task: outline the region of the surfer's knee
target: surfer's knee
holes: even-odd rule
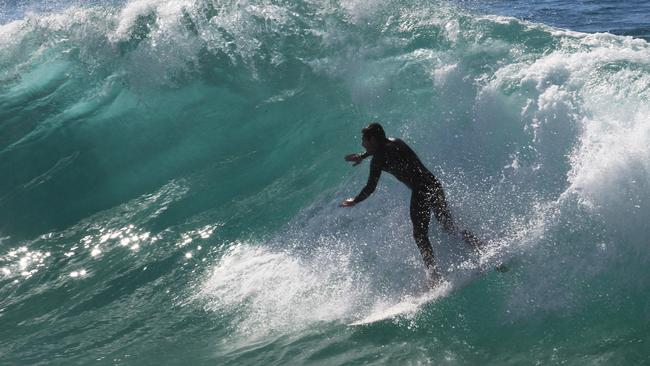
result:
[[[455,232],[456,228],[452,217],[449,211],[446,207],[446,205],[441,204],[434,206],[434,215],[437,220],[442,226],[442,227],[446,232],[451,233]]]
[[[445,231],[449,233],[453,233],[456,232],[456,228],[453,221],[451,217],[448,213],[442,213],[444,214],[436,215],[436,217],[442,226],[442,227]]]

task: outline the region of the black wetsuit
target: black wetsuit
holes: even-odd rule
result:
[[[431,210],[444,229],[450,233],[456,233],[457,229],[454,224],[452,217],[446,202],[444,192],[440,183],[430,171],[425,167],[412,149],[403,141],[399,139],[387,139],[379,149],[373,155],[370,165],[370,174],[366,185],[354,199],[355,203],[365,200],[376,188],[382,170],[391,174],[410,188],[412,192],[410,207],[410,214],[413,226],[413,234],[426,266],[429,270],[437,272],[431,245],[428,236],[428,232]],[[462,235],[466,242],[477,248],[480,243],[469,231],[462,231]],[[369,156],[366,152],[363,156]]]

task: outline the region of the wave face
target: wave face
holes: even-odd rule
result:
[[[583,34],[497,16],[483,16],[447,2],[403,1],[141,1],[95,2],[44,13],[33,13],[0,26],[0,361],[9,364],[425,364],[636,364],[648,361],[650,226],[650,46],[643,40],[604,34]],[[452,287],[451,295],[393,319],[361,327],[346,325],[420,291],[425,276],[408,219],[408,190],[386,174],[372,197],[352,209],[337,208],[339,200],[355,195],[366,181],[367,165],[349,169],[341,157],[360,149],[359,129],[370,120],[380,121],[389,134],[406,140],[442,182],[456,220],[492,244],[479,259],[432,223],[430,234],[439,263]],[[512,270],[504,275],[488,270],[504,260]]]

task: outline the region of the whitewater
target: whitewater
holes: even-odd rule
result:
[[[650,46],[645,39],[602,32],[588,33],[473,9],[471,2],[435,2],[411,0],[291,1],[132,0],[128,1],[52,2],[47,9],[27,9],[4,3],[0,28],[0,365],[298,365],[415,364],[454,365],[508,365],[537,364],[610,365],[650,364],[650,57]],[[358,193],[367,180],[368,163],[351,168],[342,157],[361,150],[360,129],[371,121],[381,122],[388,135],[404,139],[441,181],[456,221],[490,244],[480,257],[431,222],[430,238],[448,286],[428,302],[417,300],[426,278],[409,219],[410,190],[385,173],[375,193],[358,206],[342,209],[337,203]],[[398,305],[403,311],[371,324],[349,325]],[[507,262],[509,273],[492,270]]]

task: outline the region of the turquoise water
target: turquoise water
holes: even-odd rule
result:
[[[455,365],[588,364],[650,364],[649,248],[650,183],[650,47],[646,40],[603,33],[588,34],[481,12],[445,2],[350,1],[236,2],[142,0],[126,2],[98,2],[58,8],[48,12],[6,15],[0,31],[0,364],[248,365],[437,364]],[[442,181],[456,220],[491,244],[480,258],[433,224],[429,233],[452,293],[400,316],[360,327],[347,325],[420,292],[425,276],[408,220],[408,189],[385,175],[373,197],[349,210],[336,207],[341,200],[358,193],[367,178],[367,164],[352,168],[343,161],[344,154],[361,150],[359,129],[370,120],[380,121],[390,135],[404,138]],[[505,260],[512,271],[503,274],[489,269]]]

